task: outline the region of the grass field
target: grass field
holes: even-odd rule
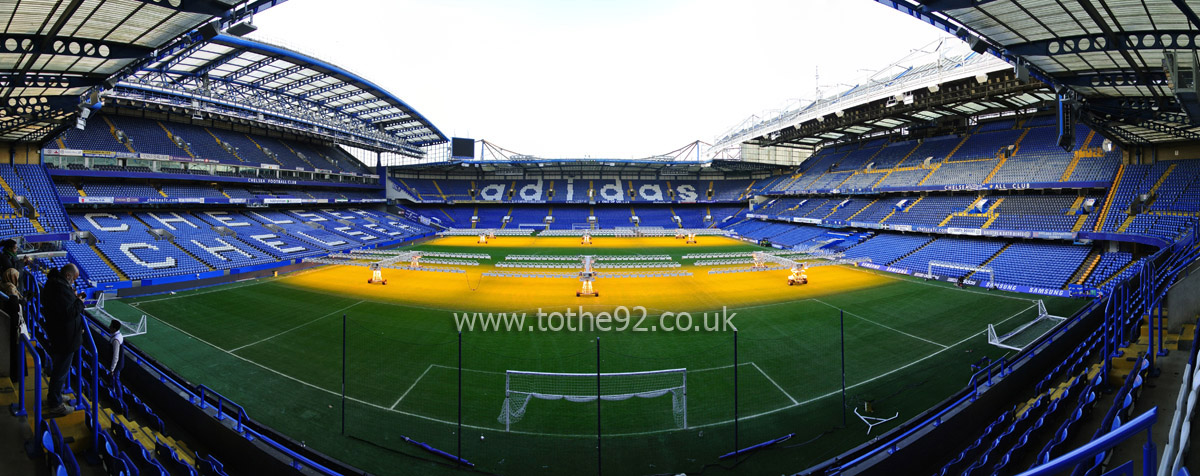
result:
[[[385,270],[388,286],[368,285],[365,267],[326,266],[286,276],[109,303],[117,316],[152,315],[149,333],[129,340],[189,380],[204,383],[243,405],[255,418],[323,452],[378,475],[451,472],[447,462],[402,441],[405,436],[454,453],[461,437],[461,455],[483,471],[504,474],[593,474],[599,452],[606,473],[629,474],[730,471],[734,463],[716,458],[734,449],[792,433],[793,439],[742,459],[736,470],[753,474],[798,471],[870,439],[865,425],[852,414],[842,427],[839,311],[845,311],[845,381],[851,405],[872,400],[878,416],[900,418],[871,432],[876,435],[930,407],[965,386],[972,363],[1008,352],[986,344],[986,324],[995,322],[1002,333],[1036,316],[1031,296],[971,290],[849,267],[811,268],[808,286],[787,287],[785,270],[711,275],[680,256],[689,253],[743,251],[759,248],[726,238],[702,237],[699,245],[686,245],[673,238],[599,238],[585,251],[575,238],[501,238],[483,246],[463,236],[422,243],[417,249],[491,254],[491,258],[464,274]],[[581,402],[534,399],[508,433],[498,418],[505,395],[505,370],[595,373],[598,365],[603,373],[687,368],[687,429],[677,428],[670,396],[601,402]],[[667,254],[695,274],[686,277],[597,280],[598,298],[577,298],[578,280],[479,277],[507,254],[586,254]],[[453,312],[510,312],[563,311],[611,312],[619,306],[647,308],[643,331],[465,331],[460,342]],[[730,330],[674,332],[650,331],[663,313],[690,312],[695,323],[725,307],[738,331],[736,341]],[[346,315],[346,435],[341,434],[342,316]],[[1084,301],[1046,298],[1050,313],[1070,316]],[[572,379],[572,393],[594,389],[595,380]],[[462,435],[457,434],[460,374]],[[597,452],[597,421],[604,435]]]

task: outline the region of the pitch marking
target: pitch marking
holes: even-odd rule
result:
[[[358,302],[306,322],[273,335],[245,345],[229,350],[229,352],[235,352],[240,350],[266,341],[295,330],[347,310],[365,302],[366,301],[358,301]]]
[[[207,345],[253,365],[300,384],[340,398],[341,393],[321,387],[271,368],[252,360],[233,353],[193,335],[161,319],[153,318],[157,321]],[[949,347],[934,352],[922,358],[867,380],[845,387],[849,389],[856,388],[910,367],[986,333],[986,329],[955,343]],[[416,418],[448,425],[456,425],[458,423],[394,409],[346,395],[347,400],[381,410],[388,411]],[[673,429],[614,434],[608,436],[641,436],[725,425],[733,423],[734,419],[704,424],[690,426],[685,430]],[[743,417],[739,420],[747,420],[766,416],[810,403],[842,392],[837,390],[791,405]],[[582,438],[594,438],[595,435],[548,433],[513,430],[508,433],[543,436]],[[477,430],[499,432],[504,430],[497,428],[463,424],[463,427]],[[1036,306],[1035,304],[999,322],[1001,324]]]
[[[419,375],[410,386],[392,405],[389,409],[394,411],[395,407],[403,400],[426,374],[433,368],[435,364],[431,364]]]
[[[764,371],[754,362],[750,362],[750,364],[772,383],[775,387],[783,393],[792,402],[793,406],[799,403],[771,377]]]
[[[878,322],[861,316],[849,311],[846,311],[831,304],[825,302],[819,299],[814,299],[814,300],[832,308],[836,309],[861,320],[868,322],[904,335],[919,340],[941,347],[945,350],[948,346],[905,332]]]

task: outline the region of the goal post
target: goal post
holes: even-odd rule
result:
[[[1048,313],[1042,300],[1037,300],[1035,306],[1030,306],[1027,310],[1036,307],[1037,314],[1035,318],[1002,335],[998,334],[993,324],[988,324],[987,335],[989,344],[1006,349],[1020,351],[1046,334],[1067,318],[1052,315]]]
[[[927,272],[930,275],[934,275],[936,270],[945,270],[949,269],[963,271],[968,271],[962,275],[964,276],[970,275],[977,276],[982,275],[986,276],[987,287],[994,287],[994,272],[992,268],[988,266],[980,266],[963,263],[959,263],[940,261],[929,261]],[[975,276],[976,281],[980,279]]]
[[[129,321],[123,321],[117,318],[104,308],[107,299],[108,293],[101,293],[93,306],[85,309],[87,311],[98,320],[102,321],[102,325],[107,326],[110,322],[115,321],[120,323],[124,337],[131,337],[146,334],[147,330],[147,315],[143,313],[137,322]]]
[[[565,400],[571,402],[593,402],[597,400],[618,401],[634,398],[656,398],[671,395],[671,410],[677,429],[687,429],[687,369],[680,368],[650,371],[611,373],[560,373],[507,370],[505,381],[505,397],[498,420],[505,425],[505,432],[510,431],[511,425],[521,420],[527,411],[530,401],[534,399],[551,400]],[[597,389],[597,379],[599,379],[599,393]]]

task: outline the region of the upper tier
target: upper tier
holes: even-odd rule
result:
[[[1099,188],[1108,186],[1115,176],[1122,152],[1114,146],[1105,151],[1103,138],[1085,126],[1077,126],[1076,135],[1082,138],[1077,148],[1069,152],[1057,147],[1057,128],[1036,117],[1019,124],[1013,121],[990,122],[974,128],[967,134],[888,142],[879,140],[825,147],[801,164],[789,177],[774,180],[755,191],[765,194],[858,193],[901,191],[1048,188]]]
[[[230,165],[275,168],[294,170],[365,174],[374,173],[365,164],[334,146],[250,134],[218,128],[117,115],[96,114],[90,118],[85,129],[69,129],[46,147],[89,151],[152,154],[191,160],[206,160]]]

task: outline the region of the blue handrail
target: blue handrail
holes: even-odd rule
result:
[[[249,426],[243,426],[244,434],[251,439],[257,439],[274,449],[286,455],[292,459],[291,467],[298,469],[307,467],[329,476],[339,476],[340,473],[310,459],[279,443],[267,435],[261,433]],[[159,375],[159,380],[164,383],[169,382],[177,388],[185,392],[192,403],[196,403],[201,400],[200,396],[189,387],[184,385],[156,367],[147,359],[139,354],[132,348],[126,346],[125,351],[131,355],[139,365],[146,366]],[[243,410],[240,416],[247,418]],[[212,393],[217,394],[211,389],[207,390]]]
[[[91,379],[89,391],[89,397],[91,405],[91,413],[86,415],[91,419],[92,439],[92,443],[89,456],[94,458],[98,458],[100,449],[99,443],[100,439],[99,434],[100,430],[99,409],[99,375],[100,371],[97,347],[93,336],[90,330],[85,333],[91,352]],[[86,326],[90,328],[91,325],[85,315],[81,316]],[[82,375],[82,364],[79,371]]]
[[[198,404],[201,409],[206,408],[206,396],[211,395],[216,397],[216,420],[223,420],[226,416],[224,412],[224,405],[226,402],[231,406],[237,410],[237,416],[236,431],[243,434],[245,433],[244,424],[246,417],[246,412],[241,406],[210,388],[203,384],[198,385],[199,392],[198,399]]]
[[[1108,450],[1127,440],[1143,430],[1147,433],[1147,443],[1144,449],[1144,474],[1150,475],[1156,472],[1156,454],[1150,431],[1157,418],[1157,407],[1154,407],[1119,428],[1100,437],[1042,465],[1038,466],[1020,474],[1020,476],[1048,476],[1062,473],[1070,470],[1078,464],[1087,460],[1093,456]]]
[[[26,364],[24,360],[27,354],[33,357],[34,365],[34,404],[35,423],[34,430],[34,435],[41,435],[43,422],[41,417],[42,411],[42,363],[40,355],[34,349],[34,344],[22,333],[19,340],[19,347],[22,360],[19,366],[19,387],[18,402],[11,405],[10,410],[14,416],[27,416],[26,403]],[[41,451],[40,446],[34,445],[37,452]]]

